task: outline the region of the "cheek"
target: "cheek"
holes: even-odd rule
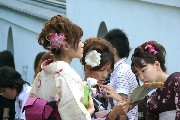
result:
[[[83,45],[82,43],[79,43],[78,48],[80,51],[82,49]]]
[[[5,94],[8,98],[13,99],[15,98],[17,94],[16,90],[6,90]]]
[[[151,74],[148,74],[149,82],[156,82],[157,80],[157,72],[155,70],[151,70],[149,73]]]
[[[95,79],[99,80],[100,79],[100,75],[99,72],[95,71],[93,71],[91,72],[89,77],[95,78]]]

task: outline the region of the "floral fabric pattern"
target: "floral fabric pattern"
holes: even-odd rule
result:
[[[147,120],[159,120],[159,114],[163,112],[176,110],[176,115],[175,120],[180,120],[180,72],[176,72],[176,73],[171,74],[166,81],[164,85],[164,88],[160,89],[159,87],[150,97],[149,96],[148,103]]]
[[[34,95],[39,98],[49,101],[56,101],[58,106],[58,110],[61,116],[61,120],[90,120],[91,118],[90,114],[89,113],[81,101],[81,100],[84,96],[83,91],[83,87],[82,80],[78,74],[71,68],[69,64],[62,61],[57,61],[55,62],[50,63],[47,65],[42,67],[42,71],[39,73],[34,82],[32,87],[31,94]]]

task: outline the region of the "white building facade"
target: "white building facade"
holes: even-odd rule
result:
[[[74,22],[81,26],[84,32],[83,40],[90,36],[103,36],[106,32],[114,28],[118,28],[123,29],[125,33],[127,33],[132,50],[131,55],[134,50],[134,48],[148,40],[155,40],[160,43],[165,47],[167,54],[166,60],[167,72],[170,73],[180,71],[180,66],[179,62],[180,56],[180,41],[180,0],[67,0],[67,16]],[[128,60],[129,64],[130,62],[131,54]]]
[[[34,79],[34,62],[36,55],[40,52],[45,51],[42,46],[39,45],[37,40],[38,36],[38,35],[41,31],[46,20],[50,19],[53,16],[58,14],[65,15],[65,6],[64,2],[59,2],[55,5],[52,5],[51,2],[44,3],[37,1],[39,0],[34,1],[20,0],[0,0],[0,51],[4,50],[8,50],[12,52],[14,56],[16,69],[22,76],[24,80],[29,81],[27,82],[32,83]]]
[[[33,68],[35,56],[40,52],[45,50],[39,45],[37,41],[38,35],[41,31],[46,20],[50,19],[53,16],[59,14],[66,16],[73,22],[80,26],[84,32],[84,36],[82,37],[82,41],[91,36],[96,37],[102,37],[105,33],[111,29],[115,28],[119,28],[124,30],[127,34],[129,38],[131,48],[134,48],[146,41],[151,40],[155,40],[160,43],[163,44],[167,51],[167,64],[168,74],[176,71],[180,71],[179,57],[180,51],[180,42],[177,40],[180,40],[180,0],[66,0],[68,1],[62,0],[0,0],[0,51],[5,50],[9,50],[13,53],[15,60],[16,70],[21,73],[24,79],[32,84],[34,73],[34,68]],[[74,60],[72,66],[83,78],[83,68],[78,60]],[[128,60],[129,64],[130,62],[131,54]]]

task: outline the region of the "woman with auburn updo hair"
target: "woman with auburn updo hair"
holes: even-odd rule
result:
[[[180,120],[180,72],[176,72],[169,75],[166,72],[165,59],[166,51],[164,47],[160,44],[155,41],[148,41],[136,48],[133,54],[131,59],[132,63],[131,66],[133,71],[136,75],[143,83],[161,82],[165,83],[163,88],[157,88],[155,92],[151,94],[147,101],[148,101],[147,106],[147,120],[163,120],[167,119],[172,120]]]
[[[86,80],[89,85],[90,83],[91,91],[93,96],[93,100],[95,109],[95,113],[91,116],[93,120],[100,119],[104,120],[107,119],[116,120],[114,119],[119,119],[120,114],[125,114],[125,107],[128,108],[128,103],[125,103],[121,102],[120,104],[121,99],[120,95],[117,93],[115,91],[110,85],[103,85],[105,80],[109,74],[113,71],[114,67],[114,58],[111,44],[107,41],[105,39],[97,38],[89,38],[85,40],[84,44],[84,48],[83,57],[81,60],[82,65],[84,65],[85,77],[85,82]],[[113,100],[113,99],[120,102],[116,104],[118,105],[114,105]]]
[[[51,117],[60,119],[59,116],[63,120],[91,120],[91,115],[94,111],[94,107],[92,99],[89,94],[89,104],[85,107],[83,100],[84,98],[84,92],[82,80],[78,74],[72,69],[70,65],[73,58],[77,58],[81,59],[83,55],[83,50],[84,44],[80,40],[83,34],[82,29],[77,25],[73,23],[66,18],[60,15],[58,15],[53,17],[45,23],[44,27],[41,32],[38,39],[39,44],[43,46],[45,50],[50,50],[54,55],[54,59],[49,60],[45,60],[41,65],[42,71],[38,73],[32,87],[31,95],[46,101],[51,102],[56,102],[54,108],[57,108],[59,114],[55,116],[49,116]],[[36,113],[31,113],[34,114],[29,116],[33,119],[32,116],[36,115]]]

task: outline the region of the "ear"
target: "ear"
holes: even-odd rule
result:
[[[116,48],[113,48],[112,51],[113,51],[113,55],[117,53],[117,52]]]
[[[90,77],[92,73],[90,72],[92,72],[90,68],[90,66],[86,65],[85,65],[85,71],[86,77]]]
[[[64,50],[69,50],[70,44],[69,46],[66,42],[62,47]]]
[[[90,71],[89,69],[91,68],[89,66],[85,64],[84,67],[86,73]]]
[[[157,69],[158,72],[161,68],[159,61],[155,61],[155,63],[154,64]]]

